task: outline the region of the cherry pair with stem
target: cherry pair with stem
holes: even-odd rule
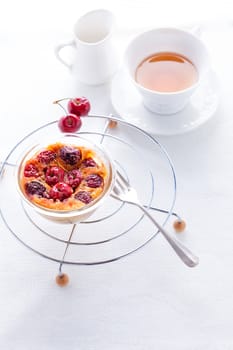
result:
[[[64,98],[53,102],[54,104],[58,104],[65,112],[66,114],[59,119],[58,124],[59,129],[63,132],[75,132],[79,130],[82,124],[81,118],[79,117],[88,115],[88,114],[90,110],[90,104],[89,100],[85,97],[80,97],[76,98]],[[61,102],[65,100],[69,100],[67,106],[68,114],[67,112],[61,103]]]

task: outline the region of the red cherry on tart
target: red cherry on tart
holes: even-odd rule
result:
[[[72,170],[67,172],[65,178],[65,182],[73,188],[75,188],[79,186],[82,180],[82,175],[80,171],[81,170],[75,169]]]
[[[58,126],[62,132],[66,132],[71,133],[75,132],[79,130],[82,124],[80,117],[74,114],[68,114],[64,116],[60,118],[60,119],[58,122]]]
[[[90,203],[92,200],[92,198],[89,192],[85,191],[79,191],[81,192],[77,192],[75,196],[75,198],[82,202],[86,204]]]
[[[57,166],[52,166],[45,169],[45,180],[48,185],[52,186],[59,182],[63,181],[65,173],[65,171],[61,168]]]
[[[73,98],[69,100],[67,107],[69,112],[78,116],[86,116],[89,112],[91,107],[90,104],[89,100],[85,97],[80,97],[76,98]]]
[[[94,167],[96,166],[96,162],[90,157],[88,158],[87,158],[82,161],[82,165],[86,167]]]
[[[24,176],[27,177],[37,177],[39,176],[39,172],[37,167],[33,164],[32,163],[29,163],[25,166],[24,171]]]
[[[88,187],[93,188],[97,188],[102,186],[103,182],[103,178],[98,174],[91,174],[87,176],[85,180],[86,180],[86,183]]]
[[[56,153],[50,150],[44,150],[46,151],[42,151],[39,153],[37,159],[38,157],[39,162],[46,164],[48,164],[53,161],[56,157]]]
[[[67,184],[63,182],[58,182],[50,189],[49,194],[50,198],[54,199],[55,200],[63,201],[63,200],[68,198],[72,195],[73,191],[71,187]]]
[[[59,155],[60,157],[65,163],[70,165],[73,166],[77,165],[80,161],[82,157],[82,153],[81,150],[71,146],[66,146],[68,145],[61,147],[59,151]]]

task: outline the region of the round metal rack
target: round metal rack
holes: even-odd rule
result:
[[[0,202],[0,214],[7,228],[24,246],[43,257],[58,263],[60,274],[63,264],[86,265],[94,265],[112,262],[130,255],[145,246],[159,233],[137,207],[119,201],[109,196],[101,207],[90,217],[86,221],[75,224],[58,224],[50,221],[37,214],[33,209],[20,199],[16,184],[17,163],[19,158],[30,145],[50,135],[60,135],[56,120],[33,131],[17,143],[1,165],[0,174],[1,197]],[[110,155],[115,164],[116,168],[122,172],[136,189],[142,202],[147,208],[156,212],[156,217],[161,225],[165,225],[171,215],[180,217],[173,211],[176,197],[176,178],[172,163],[167,153],[160,143],[149,134],[138,127],[118,118],[111,116],[92,115],[82,118],[82,127],[78,133],[83,137],[102,145]]]

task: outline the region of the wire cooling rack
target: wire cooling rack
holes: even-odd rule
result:
[[[46,135],[61,136],[57,126],[57,120],[37,128],[27,135],[15,145],[6,158],[1,164],[0,175],[1,197],[0,202],[0,214],[8,230],[27,248],[43,257],[58,263],[61,274],[63,264],[84,265],[94,265],[112,262],[128,256],[145,246],[159,233],[137,207],[119,201],[109,196],[101,207],[90,217],[86,221],[75,224],[60,224],[49,221],[38,214],[31,207],[21,200],[16,185],[17,162],[27,148],[33,144],[44,139]],[[161,225],[165,225],[171,215],[180,217],[173,211],[176,197],[176,178],[174,168],[168,154],[160,143],[148,133],[136,126],[112,116],[90,115],[82,118],[82,127],[78,134],[92,141],[101,143],[110,155],[115,164],[116,168],[122,172],[136,189],[142,202],[147,208],[156,212],[156,217]]]

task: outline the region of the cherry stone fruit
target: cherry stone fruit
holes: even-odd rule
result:
[[[63,182],[58,182],[50,189],[49,194],[50,198],[55,199],[53,200],[58,200],[62,201],[67,198],[68,198],[72,195],[73,191],[71,187],[67,184]]]
[[[90,109],[90,104],[89,100],[85,97],[77,97],[79,98],[74,98],[70,99],[67,106],[69,113],[74,114],[78,116],[85,116],[89,113]]]
[[[38,159],[40,163],[47,164],[48,164],[54,160],[55,160],[56,156],[56,153],[52,151],[48,150],[46,150],[41,152],[40,152],[38,156],[37,155],[37,159]]]
[[[58,121],[58,126],[62,132],[71,132],[71,133],[75,132],[79,130],[82,124],[80,117],[74,114],[69,114],[60,118],[59,123]]]

